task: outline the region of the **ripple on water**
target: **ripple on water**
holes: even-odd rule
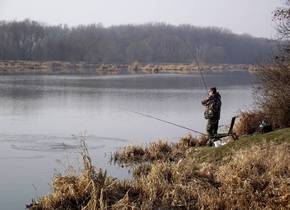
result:
[[[68,136],[60,136],[38,135],[1,135],[0,142],[5,142],[12,143],[11,148],[15,150],[40,151],[45,151],[49,152],[58,151],[63,151],[67,150],[78,151],[80,147],[79,141],[82,137],[74,135]],[[121,142],[129,142],[129,140],[121,138],[115,137],[97,136],[91,135],[93,136],[88,136],[84,137],[89,145],[90,150],[101,149],[105,147],[110,141]]]

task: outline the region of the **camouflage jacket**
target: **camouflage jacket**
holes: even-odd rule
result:
[[[219,93],[217,91],[217,93],[211,96],[210,96],[206,99],[202,101],[202,105],[206,106],[206,108],[204,114],[205,119],[219,120],[220,119],[221,101],[221,97]]]

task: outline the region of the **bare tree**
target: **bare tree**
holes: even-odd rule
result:
[[[261,83],[256,89],[258,94],[257,103],[261,109],[266,115],[275,127],[290,127],[290,46],[289,42],[290,34],[290,14],[289,1],[287,1],[287,7],[277,9],[274,13],[274,20],[277,21],[277,31],[280,39],[279,54],[275,55],[272,60],[273,65],[262,65],[257,74],[259,79]]]

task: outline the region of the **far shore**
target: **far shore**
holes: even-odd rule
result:
[[[255,66],[248,64],[202,64],[202,65],[179,63],[174,63],[148,64],[135,62],[130,64],[102,64],[82,62],[53,61],[34,61],[12,60],[2,60],[0,63],[0,74],[3,75],[26,74],[56,75],[71,74],[81,74],[104,75],[138,74],[153,74],[164,73],[187,74],[195,73],[201,71],[217,73],[221,73],[231,71],[246,71],[251,72],[255,71]]]

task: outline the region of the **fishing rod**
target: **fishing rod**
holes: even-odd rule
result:
[[[160,118],[155,117],[151,115],[142,113],[140,112],[135,111],[123,110],[126,111],[133,113],[149,118],[153,119],[169,124],[179,127],[184,129],[189,130],[196,133],[203,135],[207,135],[206,134],[196,130],[194,130],[190,128],[174,123]]]
[[[198,70],[201,76],[202,82],[207,94],[208,94],[208,88],[206,82],[206,81],[200,67],[199,61],[198,61],[201,56],[200,57],[201,51],[200,53],[201,49],[200,50],[201,46],[195,46],[195,52],[193,52],[193,59],[192,63],[195,62],[198,68]],[[183,40],[183,41],[189,50],[190,52],[191,50],[191,48],[189,43],[185,40]]]
[[[203,85],[207,93],[208,89],[204,76],[202,72],[197,58],[195,56],[194,58],[195,62],[197,65],[199,73],[200,73]]]

